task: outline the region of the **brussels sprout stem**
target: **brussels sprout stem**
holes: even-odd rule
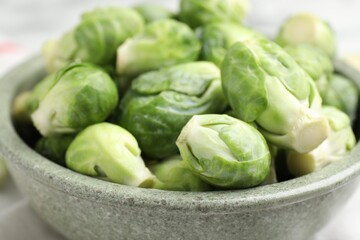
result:
[[[97,164],[103,173],[113,182],[122,183],[126,181],[126,185],[132,186],[147,187],[152,187],[154,181],[154,177],[150,171],[143,164],[143,160],[139,155],[135,160],[133,156],[131,156],[135,153],[123,151],[122,150],[120,155],[115,151],[112,155],[110,152],[108,156],[113,156],[114,161],[110,161],[107,159],[102,159],[99,157]],[[132,158],[133,158],[133,161],[127,161]]]
[[[301,112],[300,117],[294,124],[291,131],[287,134],[283,135],[275,135],[266,131],[266,130],[259,128],[259,129],[267,140],[275,144],[282,145],[287,148],[291,148],[300,153],[306,153],[316,148],[328,137],[330,129],[329,127],[328,120],[310,109],[306,109],[305,107],[301,107]]]
[[[285,89],[277,78],[269,77],[265,83],[268,97],[268,105],[266,110],[258,117],[257,121],[261,127],[259,129],[268,141],[276,145],[295,150],[300,153],[305,153],[314,149],[318,146],[328,137],[330,129],[327,118],[318,113],[317,108],[319,98],[315,97],[309,102],[305,101],[301,102],[291,95],[287,94]],[[314,89],[310,87],[310,91]]]
[[[51,135],[49,134],[51,130],[50,121],[48,121],[47,116],[47,114],[44,114],[41,110],[40,112],[40,108],[34,112],[31,116],[32,119],[35,126],[43,136],[47,136]]]
[[[127,39],[122,45],[122,47],[119,47],[117,50],[117,72],[120,74],[124,74],[127,65],[127,61],[131,61],[131,56],[128,52],[129,47],[131,46],[133,41],[132,39]]]
[[[321,169],[325,166],[341,158],[348,150],[352,148],[356,141],[354,136],[350,127],[349,128],[336,132],[332,131],[330,136],[318,147],[312,151],[307,153],[303,154],[293,151],[289,152],[287,158],[287,162],[289,170],[293,175],[297,176],[301,176]]]
[[[152,188],[154,184],[154,180],[155,181],[153,176],[149,177],[142,182],[138,185],[141,188]]]

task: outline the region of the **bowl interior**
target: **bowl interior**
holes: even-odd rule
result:
[[[220,212],[249,211],[289,204],[301,201],[321,195],[345,184],[360,174],[360,147],[359,142],[355,147],[344,159],[331,164],[318,172],[309,174],[298,178],[285,181],[279,183],[240,190],[203,192],[186,192],[166,191],[136,188],[103,181],[76,173],[52,162],[38,154],[30,147],[32,139],[36,133],[31,130],[25,131],[22,137],[18,135],[11,121],[11,105],[15,96],[24,89],[29,89],[45,75],[44,65],[40,56],[36,55],[16,67],[0,80],[0,122],[2,126],[0,130],[0,153],[10,166],[10,170],[14,167],[24,169],[32,177],[46,185],[72,195],[108,204],[128,204],[173,210],[191,210],[197,212]],[[336,70],[353,80],[360,89],[360,74],[355,70],[341,61],[335,62]],[[358,137],[360,133],[360,125],[357,120],[353,129]]]

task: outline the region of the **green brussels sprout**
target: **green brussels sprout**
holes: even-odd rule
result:
[[[359,91],[357,87],[354,82],[347,78],[343,76],[338,74],[333,74],[330,79],[326,89],[323,90],[324,94],[323,99],[323,104],[332,106],[337,108],[348,114],[352,122],[356,116],[357,108],[359,97]]]
[[[203,115],[194,115],[182,130],[176,142],[183,159],[191,170],[198,175],[205,181],[215,186],[226,188],[244,188],[256,186],[263,182],[269,174],[271,158],[268,146],[264,138],[257,129],[246,123],[227,115],[209,114]]]
[[[288,19],[283,23],[279,32],[276,38],[276,42],[281,46],[302,44],[303,43],[312,44],[321,49],[329,56],[331,57],[335,56],[336,46],[335,34],[327,22],[309,13],[300,13],[293,16]]]
[[[249,4],[248,0],[206,0],[208,1],[200,0],[181,0],[180,5],[180,10],[179,17],[182,22],[184,22],[193,28],[215,22],[229,22],[242,23],[249,9]]]
[[[309,44],[299,44],[297,45],[289,45],[284,48],[287,53],[305,70],[315,82],[321,96],[322,98],[325,93],[324,91],[327,87],[329,79],[333,72],[334,68],[331,60],[325,52],[317,47],[313,45]]]
[[[214,63],[220,67],[223,60],[228,49],[236,42],[254,38],[264,37],[263,35],[253,30],[235,23],[223,22],[214,23],[203,26],[199,31],[200,39],[203,43],[202,45],[201,58],[205,60],[210,61]]]
[[[206,183],[198,176],[193,173],[184,163],[180,155],[176,155],[162,161],[162,162],[150,167],[150,169],[156,177],[155,182],[153,188],[164,190],[185,191],[205,191],[210,190],[210,186]]]
[[[4,160],[0,158],[0,186],[5,183],[7,178],[8,178],[8,173]]]
[[[37,95],[39,101],[37,109],[30,115],[35,126],[44,137],[69,133],[74,133],[92,124],[104,121],[112,112],[116,106],[118,101],[118,95],[117,88],[115,84],[108,74],[101,69],[94,65],[83,63],[74,63],[58,71],[54,78],[50,79],[52,84],[46,85],[50,88],[46,89],[41,87],[41,94]]]
[[[70,145],[66,153],[66,163],[67,167],[75,171],[86,175],[105,178],[113,182],[131,186],[148,187],[152,187],[153,183],[154,177],[145,165],[143,160],[140,155],[141,151],[135,138],[127,131],[119,126],[109,123],[103,122],[88,127],[79,133]]]
[[[38,140],[35,146],[35,150],[40,154],[56,163],[61,164],[59,165],[65,166],[65,155],[68,148],[71,143],[74,139],[76,135],[61,135],[57,136],[49,137],[44,137]]]
[[[116,57],[116,50],[126,39],[135,35],[142,31],[144,26],[144,20],[135,10],[128,8],[122,8],[109,7],[105,8],[100,8],[84,13],[80,23],[73,29],[64,34],[59,40],[46,42],[43,48],[43,53],[48,72],[53,72],[61,68],[74,61],[79,60],[96,64],[101,66],[114,65]]]
[[[172,12],[165,8],[161,6],[152,4],[143,3],[134,7],[134,8],[144,19],[146,23],[148,23],[159,20],[163,19],[167,19],[175,17],[174,16],[174,14]]]
[[[227,105],[225,98],[222,91],[220,77],[220,70],[213,63],[207,62],[192,62],[178,65],[147,73],[141,75],[133,81],[131,86],[120,103],[120,109],[117,123],[125,128],[135,136],[143,153],[147,156],[153,158],[164,158],[179,153],[175,144],[176,139],[182,128],[194,114],[198,114],[223,112]]]
[[[328,118],[330,124],[331,130],[329,137],[315,149],[307,153],[302,154],[292,151],[289,152],[287,156],[287,164],[290,172],[295,176],[301,176],[321,169],[332,162],[339,160],[354,147],[356,141],[351,125],[349,117],[341,111],[333,107],[328,106],[324,106],[322,110],[323,114]]]
[[[280,147],[292,149],[302,153],[310,151],[318,146],[321,142],[325,140],[329,132],[329,127],[327,119],[319,113],[321,106],[321,98],[312,79],[306,73],[283,49],[273,42],[266,39],[252,39],[252,40],[236,43],[229,50],[222,65],[222,84],[224,93],[236,115],[240,119],[246,122],[256,122],[259,129],[268,141],[273,144]]]
[[[153,22],[146,25],[144,32],[128,40],[118,48],[117,55],[117,73],[125,75],[138,75],[147,71],[156,70],[160,68],[193,61],[197,59],[201,48],[200,43],[196,37],[194,32],[185,24],[171,19],[166,19]]]

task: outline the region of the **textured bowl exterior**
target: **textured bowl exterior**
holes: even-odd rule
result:
[[[26,145],[16,133],[11,122],[11,103],[18,92],[31,86],[45,74],[42,61],[39,56],[35,56],[14,69],[0,80],[0,157],[4,158],[15,181],[20,190],[29,200],[32,206],[41,217],[53,227],[69,239],[213,239],[308,239],[327,222],[346,201],[357,185],[357,177],[360,173],[360,147],[358,143],[353,151],[343,159],[326,167],[322,171],[284,182],[242,190],[195,193],[191,192],[179,192],[137,188],[119,185],[92,178],[73,172],[54,163],[41,156]],[[351,78],[360,86],[360,77],[358,73],[341,62],[337,64],[339,71]]]

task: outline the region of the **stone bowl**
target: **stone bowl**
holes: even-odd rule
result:
[[[330,165],[318,172],[283,182],[242,190],[205,192],[182,192],[135,188],[103,181],[76,173],[48,160],[31,149],[17,133],[11,119],[11,106],[14,98],[19,92],[32,86],[45,75],[44,65],[40,56],[35,56],[15,68],[0,80],[0,157],[4,158],[17,186],[30,203],[39,216],[68,239],[138,239],[259,239],[308,239],[336,214],[353,192],[358,183],[356,179],[360,172],[360,147],[358,143],[353,151],[341,160]],[[354,80],[360,88],[360,74],[342,62],[338,62],[336,66],[338,71]],[[360,133],[359,129],[355,129],[356,135]]]

